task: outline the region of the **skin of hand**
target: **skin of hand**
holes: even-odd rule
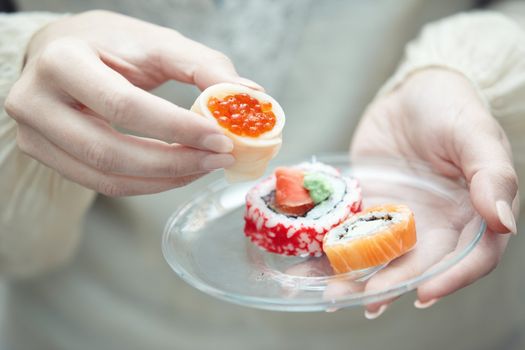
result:
[[[510,236],[508,232],[517,233],[515,217],[519,209],[518,180],[513,165],[510,145],[502,128],[483,104],[475,89],[467,79],[460,74],[445,69],[429,68],[414,73],[399,87],[390,93],[376,99],[366,111],[355,133],[351,147],[352,159],[371,156],[406,158],[428,162],[438,172],[446,177],[466,179],[473,207],[487,222],[487,230],[474,250],[456,265],[418,287],[415,307],[427,308],[441,298],[470,284],[492,271],[497,265],[504,252]],[[398,265],[382,274],[375,274],[367,284],[366,289],[384,288],[417,275],[430,268],[437,262],[429,259],[426,264]],[[379,316],[393,300],[366,305],[365,315],[370,319]]]
[[[235,83],[262,90],[260,86],[247,79],[239,77],[232,63],[225,55],[186,38],[176,31],[106,11],[91,11],[61,19],[47,26],[34,35],[28,46],[24,67],[19,79],[12,88],[5,102],[5,110],[18,124],[17,144],[21,150],[71,180],[106,195],[118,196],[154,193],[185,185],[212,170],[228,166],[235,162],[230,152],[234,145],[215,124],[198,115],[147,92],[171,79],[195,85],[201,89],[220,82]],[[130,135],[116,131],[112,125],[136,132],[144,137]]]

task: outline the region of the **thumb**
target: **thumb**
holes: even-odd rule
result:
[[[214,84],[227,82],[230,83],[240,84],[256,90],[265,91],[260,85],[248,79],[239,76],[231,60],[224,54],[176,33],[175,41],[158,49],[159,59],[163,74],[168,78],[195,85],[202,90]]]
[[[470,196],[474,207],[485,220],[489,228],[495,232],[506,233],[510,232],[516,234],[517,230],[514,212],[517,212],[518,200],[518,179],[512,163],[512,156],[509,144],[504,132],[500,126],[491,116],[487,114],[487,118],[477,118],[476,124],[470,124],[470,128],[463,128],[455,139],[455,145],[460,167],[470,186]]]

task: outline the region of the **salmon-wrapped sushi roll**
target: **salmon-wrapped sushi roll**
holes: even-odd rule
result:
[[[323,248],[335,273],[342,273],[364,269],[385,264],[402,255],[414,247],[416,240],[416,232],[414,216],[411,210],[406,205],[383,205],[369,208],[351,217],[343,223],[329,231],[324,237]]]
[[[282,167],[277,169],[273,175],[259,183],[249,191],[246,197],[245,232],[252,242],[272,253],[295,256],[322,256],[322,240],[326,232],[343,221],[351,214],[360,210],[361,202],[361,191],[356,179],[342,177],[336,169],[321,163],[305,163],[292,167]]]
[[[285,122],[285,115],[279,104],[271,97],[263,92],[254,90],[244,86],[226,83],[222,83],[211,86],[204,90],[194,103],[191,110],[219,124],[226,136],[230,137],[235,145],[232,154],[236,160],[234,164],[225,170],[226,178],[229,182],[252,180],[263,175],[269,162],[279,151],[282,141],[281,135]]]

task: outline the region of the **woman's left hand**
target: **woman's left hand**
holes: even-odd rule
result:
[[[399,157],[429,162],[436,171],[447,177],[464,177],[467,181],[473,206],[488,224],[487,231],[470,254],[450,269],[418,287],[416,306],[421,307],[429,306],[437,300],[474,282],[492,271],[497,265],[511,236],[505,233],[517,233],[515,215],[518,209],[518,191],[517,176],[513,166],[511,149],[504,131],[484,105],[469,81],[461,75],[444,69],[433,68],[422,70],[410,76],[398,89],[377,99],[366,111],[354,136],[351,151],[353,159],[365,156]],[[435,264],[430,262],[404,268],[391,269],[389,273],[377,274],[368,281],[366,289],[384,288],[419,274]],[[376,318],[392,300],[366,305],[366,315],[370,318]]]

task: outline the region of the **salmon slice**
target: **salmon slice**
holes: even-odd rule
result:
[[[301,216],[314,207],[315,205],[307,189],[303,187],[304,177],[304,173],[301,169],[294,168],[281,167],[276,169],[275,173],[276,181],[276,185],[275,202],[276,206],[282,213]]]
[[[351,217],[343,223],[329,231],[323,239],[323,249],[327,256],[334,271],[340,273],[364,269],[385,264],[402,255],[414,247],[417,239],[414,216],[411,210],[405,205],[388,204],[369,208]]]

